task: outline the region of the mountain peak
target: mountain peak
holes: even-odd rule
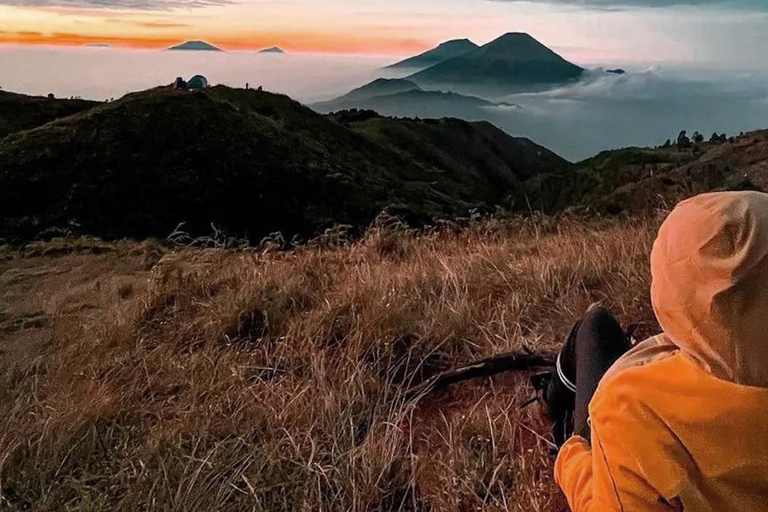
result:
[[[535,40],[535,38],[529,34],[525,32],[508,32],[497,39],[508,39],[529,40]]]
[[[583,69],[567,61],[538,41],[529,34],[520,32],[509,32],[481,47],[430,67],[406,78],[422,86],[434,86],[446,87],[457,92],[472,94],[496,93],[507,94],[511,92],[530,90],[538,90],[565,83],[579,78],[583,74]]]
[[[396,63],[387,67],[391,69],[410,69],[414,70],[423,69],[478,49],[477,45],[468,39],[456,39],[443,42],[436,47],[421,54]]]
[[[476,47],[477,45],[467,38],[461,39],[455,39],[443,42],[438,45],[438,48],[444,48],[449,46],[470,45]]]
[[[529,47],[537,47],[549,49],[543,44],[528,33],[518,32],[509,32],[492,41],[483,47],[491,47],[501,45],[521,45]]]
[[[258,53],[270,53],[279,54],[283,54],[286,52],[281,48],[276,46],[274,47],[266,48],[259,51]]]
[[[177,50],[200,51],[222,51],[221,49],[211,44],[201,40],[190,40],[175,46],[168,48],[168,50]]]

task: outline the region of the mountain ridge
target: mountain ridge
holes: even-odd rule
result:
[[[479,48],[479,46],[470,40],[466,39],[456,39],[443,42],[436,47],[420,54],[395,63],[385,67],[384,69],[426,69],[426,68],[449,59]]]

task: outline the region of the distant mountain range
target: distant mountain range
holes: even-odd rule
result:
[[[415,90],[422,90],[417,84],[405,79],[390,79],[380,78],[354,90],[332,101],[338,104],[369,100],[376,97],[400,93]]]
[[[168,50],[203,51],[222,51],[221,49],[204,41],[194,40],[192,41],[187,41],[178,45],[168,48]]]
[[[270,47],[259,51],[258,53],[271,54],[284,54],[285,52],[284,50],[279,47]]]
[[[567,61],[529,35],[522,33],[509,33],[481,47],[466,39],[449,41],[429,51],[393,65],[385,69],[409,69],[426,67],[404,78],[390,79],[378,79],[336,99],[311,105],[322,112],[351,108],[372,109],[387,115],[458,116],[468,119],[484,119],[483,109],[495,106],[515,107],[509,104],[495,102],[493,98],[502,98],[513,93],[543,90],[572,83],[580,79],[586,70]]]
[[[384,115],[396,115],[406,110],[410,116],[431,117],[436,110],[444,116],[452,116],[467,119],[479,119],[483,117],[481,109],[498,106],[499,104],[477,97],[442,91],[427,91],[408,79],[378,79],[334,100],[312,104],[312,108],[322,113],[328,113],[352,108],[373,110]]]
[[[445,42],[441,44],[437,47],[421,54],[396,63],[386,67],[385,69],[393,69],[422,70],[455,57],[463,55],[480,47],[468,39],[458,39]]]
[[[480,91],[494,93],[500,92],[505,93],[545,89],[554,86],[576,81],[582,76],[584,69],[567,61],[528,34],[522,33],[509,33],[475,50],[442,62],[412,75],[407,78],[423,87],[446,87],[457,92],[472,91]]]

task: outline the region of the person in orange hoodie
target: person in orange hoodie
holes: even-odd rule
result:
[[[652,511],[698,511],[739,512],[768,511],[768,194],[756,192],[725,192],[701,195],[678,204],[661,227],[651,255],[653,309],[664,333],[638,344],[618,358],[591,357],[608,370],[594,379],[577,367],[585,357],[574,358],[575,369],[558,366],[558,372],[575,390],[575,433],[562,447],[555,463],[555,476],[573,512]],[[619,334],[601,338],[599,333],[577,333],[579,337],[609,345],[619,357],[627,341]],[[617,330],[604,311],[592,311],[586,320],[587,330],[597,325]]]

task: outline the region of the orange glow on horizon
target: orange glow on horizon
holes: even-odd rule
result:
[[[245,2],[228,4],[224,6],[189,10],[158,11],[104,10],[89,8],[42,7],[30,8],[0,5],[0,44],[66,46],[79,46],[102,43],[125,48],[162,49],[191,40],[203,40],[224,50],[251,51],[274,46],[278,46],[291,53],[316,53],[398,55],[406,55],[425,50],[435,45],[443,36],[407,26],[403,27],[391,20],[365,16],[360,20],[325,10],[310,19],[294,13],[294,7],[278,6],[266,11],[263,5]]]
[[[226,51],[256,51],[267,47],[278,46],[289,52],[303,53],[404,55],[422,51],[432,46],[429,42],[407,39],[374,38],[352,34],[340,34],[332,39],[325,34],[302,33],[282,34],[261,34],[252,36],[230,37],[213,37],[207,38],[189,35],[148,37],[89,35],[61,32],[47,34],[34,31],[22,31],[14,32],[0,31],[0,44],[65,46],[74,47],[102,43],[117,47],[140,49],[164,49],[181,43],[188,40],[203,40]]]
[[[352,37],[340,37],[334,40],[320,38],[312,34],[305,34],[298,43],[295,35],[281,43],[281,39],[265,37],[221,39],[215,38],[202,40],[223,50],[239,51],[258,50],[269,47],[278,46],[289,52],[308,53],[403,55],[426,50],[430,47],[429,43],[413,40],[380,40],[360,39]],[[27,31],[9,33],[0,31],[0,44],[69,46],[74,47],[102,43],[117,47],[140,49],[163,49],[197,38],[193,37],[185,38],[163,37],[154,38],[136,37],[100,36],[65,33],[44,34],[39,32]]]

